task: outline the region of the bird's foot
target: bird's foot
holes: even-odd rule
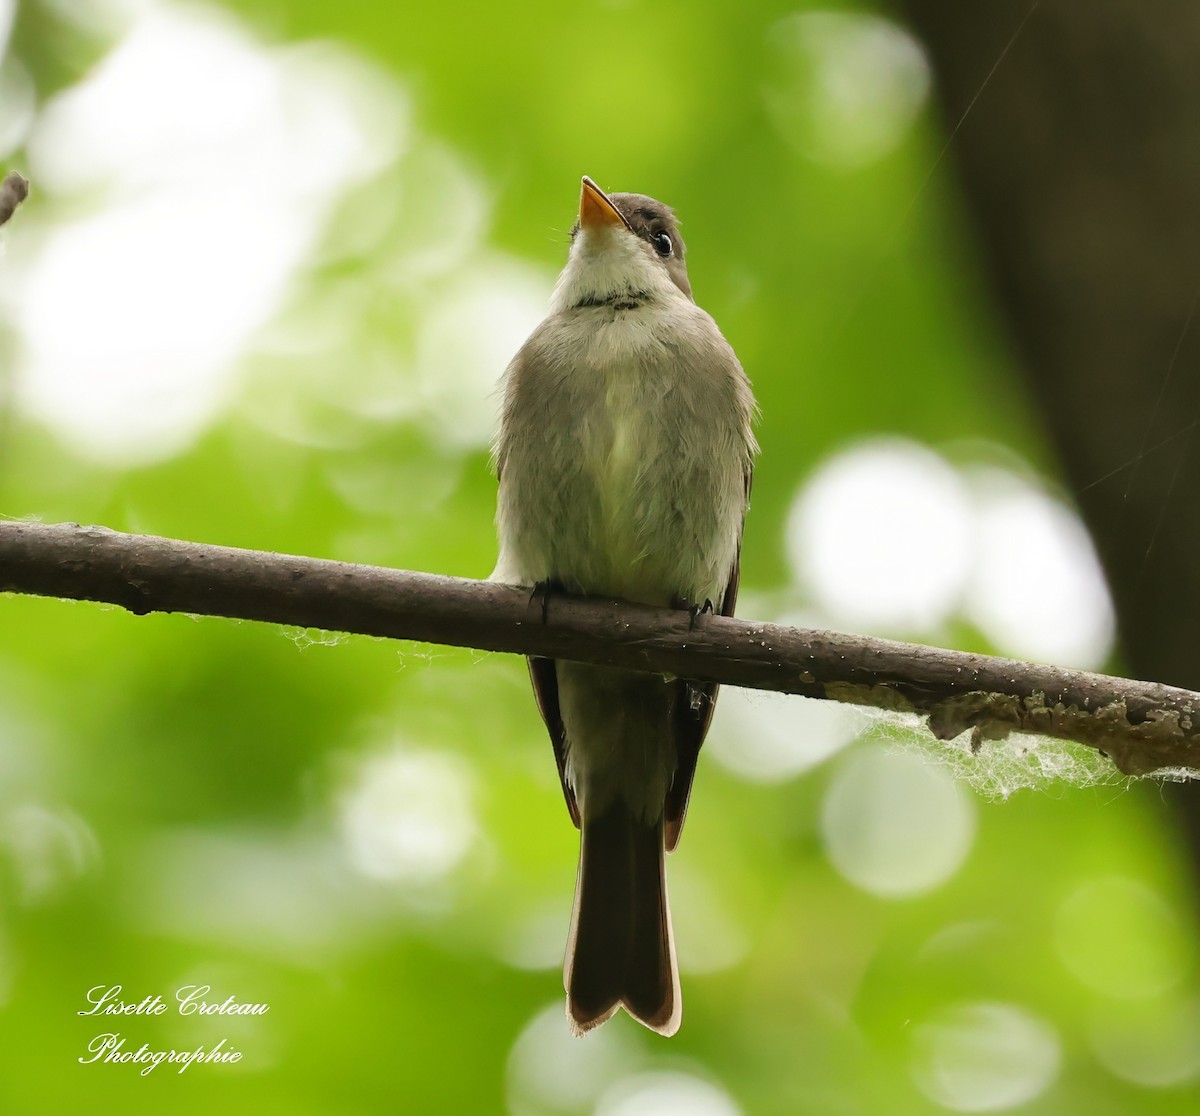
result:
[[[706,599],[702,605],[695,604],[684,597],[674,599],[672,607],[688,611],[689,618],[689,630],[695,630],[700,615],[709,614],[715,614],[715,609],[711,599]]]

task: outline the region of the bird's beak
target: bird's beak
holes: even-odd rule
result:
[[[603,226],[622,226],[629,228],[628,222],[601,189],[587,176],[583,176],[580,202],[579,219],[581,228],[599,228]]]

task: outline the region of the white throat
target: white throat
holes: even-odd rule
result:
[[[583,304],[604,302],[624,296],[648,296],[655,299],[687,299],[671,279],[662,264],[655,258],[651,247],[623,226],[606,225],[599,227],[582,227],[575,237],[567,263],[560,275],[551,298],[551,312],[560,312]]]

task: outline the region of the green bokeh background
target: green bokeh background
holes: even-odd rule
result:
[[[603,1084],[558,1107],[523,1083],[513,1046],[538,1013],[561,1009],[556,967],[518,968],[503,959],[513,932],[536,910],[564,937],[577,847],[519,659],[179,616],[135,618],[115,609],[6,595],[0,614],[0,1111],[25,1114],[75,1111],[277,1113],[593,1111]],[[770,115],[764,90],[789,88],[771,29],[804,5],[685,3],[383,5],[354,0],[232,0],[226,5],[264,45],[331,39],[392,74],[409,99],[415,146],[447,146],[477,179],[490,204],[484,243],[552,275],[562,262],[579,173],[669,200],[684,217],[694,290],[742,356],[762,407],[760,459],[744,547],[743,584],[751,601],[788,586],[784,521],[799,487],[828,454],[868,434],[902,434],[951,455],[979,440],[1006,449],[1054,484],[1054,466],[982,287],[939,132],[928,108],[893,150],[851,167],[808,158]],[[1062,1062],[1051,1086],[1018,1110],[1031,1113],[1194,1113],[1200,1067],[1169,1087],[1143,1088],[1114,1073],[1095,1052],[1105,1021],[1143,1019],[1147,1036],[1197,1012],[1192,894],[1154,788],[1054,786],[977,806],[978,831],[965,866],[945,885],[919,898],[885,900],[858,890],[829,864],[817,824],[826,789],[852,751],[781,784],[748,784],[703,759],[686,838],[671,867],[701,878],[739,925],[746,952],[731,968],[683,974],[686,1008],[681,1034],[665,1043],[620,1017],[603,1030],[612,1077],[668,1069],[714,1083],[746,1113],[917,1113],[943,1111],[919,1085],[923,1026],[967,1002],[1014,1004],[1057,1032]],[[406,159],[343,199],[313,260],[296,275],[274,329],[327,302],[342,307],[336,346],[316,357],[248,352],[238,365],[236,398],[194,443],[152,464],[98,466],[0,392],[0,513],[467,576],[486,576],[494,558],[494,489],[485,447],[455,448],[424,416],[372,418],[339,406],[337,388],[392,360],[404,367],[439,288],[434,278],[412,298],[375,280],[423,229],[419,167]],[[398,745],[446,757],[470,790],[471,846],[450,880],[419,885],[364,877],[345,853],[338,811],[361,763]],[[262,1018],[198,1021],[173,1014],[121,1021],[134,1046],[179,1047],[224,1038],[245,1054],[238,1067],[137,1070],[77,1064],[99,1023],[77,1016],[89,988],[120,983],[133,1000],[195,982],[271,1009]],[[105,56],[111,37],[79,30],[51,3],[20,3],[11,47],[45,102]],[[1067,901],[1095,886],[1159,896],[1161,919],[1102,907],[1076,943]],[[347,257],[331,251],[379,191],[408,190],[383,234]],[[395,502],[345,499],[347,469]],[[523,1040],[534,1065],[561,1057],[542,1029]],[[963,648],[993,650],[966,621],[944,635]],[[20,238],[22,219],[67,203],[37,193],[7,235]],[[929,546],[918,525],[879,546]],[[1131,978],[1080,980],[1079,969]],[[266,412],[290,415],[291,437]]]

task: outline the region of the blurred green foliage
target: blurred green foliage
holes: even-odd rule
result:
[[[1200,1064],[1184,1050],[1152,1089],[1120,1069],[1124,1020],[1168,1043],[1176,1018],[1197,1034],[1194,917],[1185,875],[1154,793],[1110,787],[1028,793],[972,806],[978,826],[967,862],[948,882],[918,897],[887,900],[854,887],[827,860],[818,819],[845,755],[781,784],[748,784],[713,763],[702,764],[686,840],[671,865],[686,1007],[682,1033],[665,1044],[618,1017],[595,1038],[610,1075],[547,1086],[562,1058],[589,1058],[528,1026],[541,1011],[561,1012],[559,971],[577,849],[519,660],[185,617],[131,617],[115,609],[7,596],[0,616],[0,1111],[301,1113],[591,1111],[611,1081],[648,1070],[679,1071],[717,1086],[746,1113],[916,1113],[941,1110],[934,1098],[975,1055],[948,1069],[922,1052],[962,1004],[1008,1004],[1052,1029],[1057,1060],[1022,1112],[1110,1114],[1195,1112]],[[944,450],[986,439],[1051,473],[1033,402],[1022,397],[982,291],[951,177],[928,107],[892,148],[854,165],[809,158],[771,116],[768,93],[790,77],[778,44],[780,22],[800,9],[779,4],[419,5],[232,0],[226,5],[264,45],[331,39],[389,73],[409,100],[414,139],[396,166],[345,196],[277,314],[277,331],[331,305],[334,340],[318,351],[253,344],[238,362],[235,395],[200,435],[173,455],[139,464],[98,463],[21,409],[12,369],[1,374],[0,513],[478,577],[492,567],[494,486],[484,445],[444,438],[427,415],[341,406],[340,393],[410,365],[423,321],[446,286],[438,276],[389,287],[388,260],[428,233],[418,207],[422,151],[453,150],[488,201],[483,250],[509,254],[549,280],[563,260],[579,174],[667,199],[684,217],[694,289],[740,353],[762,405],[761,456],[745,538],[743,582],[752,601],[788,585],[782,525],[803,478],[830,452],[868,433],[901,434]],[[117,1025],[135,1047],[177,1048],[224,1039],[245,1054],[233,1068],[78,1065],[101,1021],[79,1015],[89,988],[116,983],[131,1001],[194,983],[271,1009],[264,1017],[124,1017]],[[450,835],[400,829],[400,853],[459,836],[442,875],[394,858],[373,874],[352,829],[371,792],[362,780],[389,756],[414,757],[434,809],[466,819]],[[116,33],[81,27],[48,0],[21,3],[10,49],[44,101],[102,59]],[[730,925],[731,960],[688,970],[689,942],[709,917]],[[401,198],[378,234],[341,250],[364,210],[394,187]],[[1145,903],[1107,911],[1102,899],[1124,887]],[[957,623],[954,638],[984,650],[977,632]],[[927,546],[915,524],[912,537],[878,545]],[[401,795],[400,820],[422,810]]]

